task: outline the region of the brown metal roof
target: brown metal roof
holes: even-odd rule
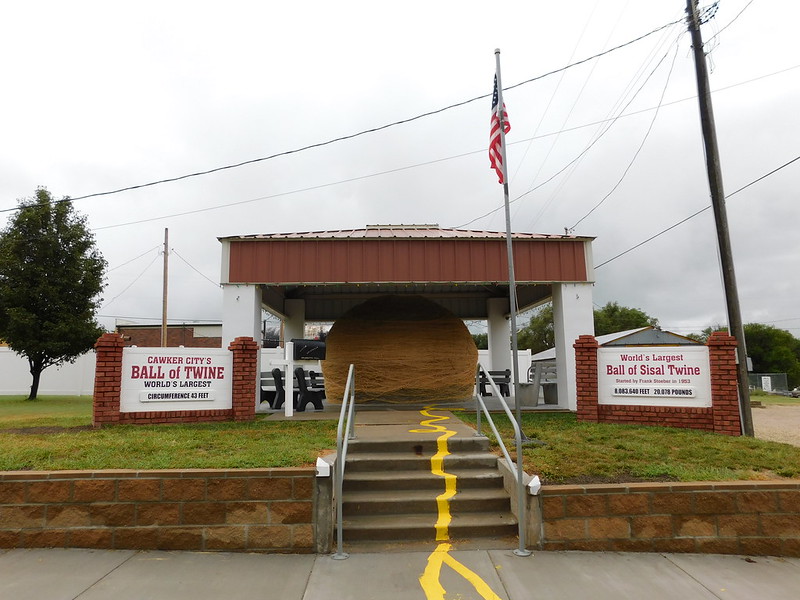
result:
[[[284,315],[283,302],[289,298],[305,299],[307,318],[333,321],[350,307],[371,296],[391,293],[422,294],[433,299],[463,318],[485,318],[487,298],[508,296],[507,242],[504,232],[443,229],[434,224],[419,225],[371,225],[361,229],[236,236],[221,238],[227,263],[223,268],[223,284],[252,284],[262,286],[262,300],[273,309]],[[552,282],[584,282],[593,280],[591,261],[591,238],[514,232],[513,241],[516,279],[520,307],[532,306],[548,296]]]
[[[487,282],[508,282],[507,253],[505,239],[373,239],[255,238],[230,240],[229,283],[295,284],[316,283]],[[584,242],[573,239],[556,242],[534,238],[514,241],[516,278],[518,282],[587,281],[587,270]]]
[[[490,240],[505,239],[505,232],[478,230],[444,229],[435,224],[412,225],[408,224],[369,225],[363,229],[335,230],[247,235],[223,237],[219,241],[246,240],[275,240],[282,239],[305,240],[334,239],[470,239],[476,240],[485,239]],[[575,236],[514,232],[511,239],[581,240],[589,240],[594,238],[583,237],[579,238]]]

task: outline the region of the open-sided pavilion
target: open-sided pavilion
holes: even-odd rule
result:
[[[284,339],[302,338],[305,322],[334,321],[355,305],[377,296],[410,294],[423,296],[445,307],[462,320],[487,320],[490,363],[486,368],[496,370],[510,368],[510,307],[506,235],[499,232],[444,229],[434,225],[374,225],[361,229],[220,237],[222,246],[223,326],[223,348],[237,336],[250,336],[260,341],[262,308],[284,320]],[[580,334],[593,334],[592,288],[594,277],[591,249],[592,238],[515,232],[512,236],[518,310],[522,311],[553,299],[559,406],[576,410],[575,355],[572,344]]]

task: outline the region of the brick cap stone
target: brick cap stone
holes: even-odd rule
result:
[[[712,332],[707,341],[707,345],[711,346],[726,345],[736,346],[738,344],[735,338],[726,332],[722,331],[716,331]]]
[[[232,351],[237,350],[252,350],[257,349],[261,346],[251,337],[243,336],[234,339],[229,345],[228,350]]]
[[[100,336],[94,345],[95,349],[102,347],[104,348],[113,347],[123,347],[125,343],[123,336],[117,333],[107,332]]]
[[[580,346],[583,347],[593,347],[597,348],[599,345],[595,337],[591,335],[582,335],[578,337],[573,345],[576,348]]]

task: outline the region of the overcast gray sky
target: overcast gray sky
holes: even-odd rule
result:
[[[692,54],[683,21],[601,57],[551,75],[541,76],[631,41],[685,16],[685,0],[577,0],[568,3],[498,2],[345,2],[25,2],[4,4],[1,31],[3,109],[0,114],[0,211],[45,185],[56,197],[76,197],[155,181],[280,153],[406,119],[491,92],[496,46],[501,49],[504,88],[535,79],[504,93],[512,129],[507,139],[514,230],[596,236],[592,251],[597,266],[709,205]],[[100,322],[112,328],[116,318],[160,320],[161,292],[160,248],[166,226],[170,232],[170,318],[177,321],[221,319],[219,236],[364,227],[373,223],[437,223],[444,227],[504,230],[502,209],[503,196],[487,158],[490,102],[487,98],[375,133],[209,175],[75,202],[76,209],[86,215],[110,267]],[[728,195],[800,155],[800,47],[797,28],[800,5],[792,0],[720,0],[715,16],[704,26],[725,189]],[[685,334],[726,319],[711,210],[597,269],[594,303],[614,301],[639,308],[658,318],[664,328]],[[772,324],[800,336],[799,160],[728,199],[728,212],[744,321]],[[0,226],[5,226],[10,212],[1,212]]]

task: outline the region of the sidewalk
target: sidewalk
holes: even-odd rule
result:
[[[334,560],[329,556],[170,552],[106,551],[71,549],[0,550],[0,600],[255,600],[261,598],[287,600],[365,600],[369,599],[426,600],[419,578],[427,566],[429,552],[353,554],[346,560]],[[442,566],[440,582],[444,590],[437,598],[469,600],[494,597],[510,600],[561,599],[660,599],[795,600],[800,592],[800,559],[707,555],[620,553],[538,552],[523,559],[506,550],[475,551],[454,551],[449,554],[479,577],[492,590],[482,594],[446,564]]]

